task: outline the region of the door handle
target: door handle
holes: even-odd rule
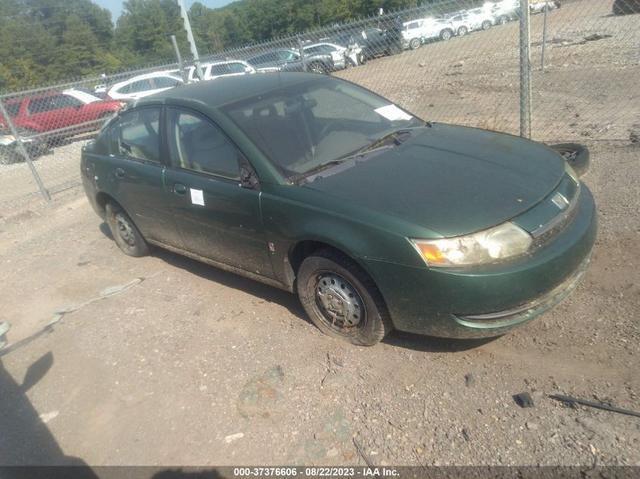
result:
[[[120,179],[125,177],[126,175],[125,170],[121,168],[116,168],[115,171],[115,176]]]
[[[179,183],[175,183],[173,187],[173,190],[175,194],[180,195],[185,195],[187,191],[187,187],[184,185]]]

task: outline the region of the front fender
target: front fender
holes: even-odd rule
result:
[[[289,262],[291,250],[301,241],[313,241],[325,244],[341,251],[355,261],[376,280],[375,276],[367,266],[367,259],[423,268],[424,264],[399,228],[394,230],[393,223],[385,222],[385,218],[378,214],[378,221],[374,223],[368,213],[354,208],[349,211],[341,211],[333,207],[332,200],[326,199],[326,206],[321,207],[311,201],[303,201],[308,192],[300,192],[300,199],[288,197],[263,191],[261,198],[261,210],[267,239],[271,245],[272,265],[278,280],[289,286],[292,280]]]

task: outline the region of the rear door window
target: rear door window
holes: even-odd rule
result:
[[[110,154],[146,161],[160,162],[160,138],[159,134],[160,118],[160,108],[152,107],[146,107],[137,110],[133,110],[122,114],[104,133],[104,143]]]

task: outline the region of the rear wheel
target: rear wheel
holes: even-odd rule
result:
[[[325,334],[342,339],[357,345],[370,346],[379,343],[392,328],[390,320],[383,300],[377,288],[369,276],[351,259],[333,250],[327,249],[318,251],[304,260],[299,268],[297,280],[297,289],[302,305],[313,323]]]
[[[463,36],[467,34],[468,33],[468,29],[466,26],[462,26],[460,27],[459,27],[457,32],[459,36]]]
[[[500,17],[498,21],[500,25],[504,25],[508,23],[509,21],[509,17],[505,15],[504,15]]]
[[[453,36],[453,32],[449,29],[446,29],[441,31],[440,36],[441,40],[447,41],[448,40]]]
[[[106,206],[106,221],[117,245],[124,253],[130,256],[137,257],[146,256],[149,252],[149,246],[131,219],[121,207],[114,203],[108,203]]]
[[[483,30],[487,30],[491,28],[492,26],[492,22],[488,20],[486,20],[482,22],[482,28]]]
[[[414,50],[420,47],[421,44],[420,39],[416,38],[414,38],[410,41],[409,45],[410,49]]]

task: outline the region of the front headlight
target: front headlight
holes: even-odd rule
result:
[[[507,222],[498,226],[472,234],[463,236],[431,240],[410,239],[410,241],[429,267],[453,267],[485,264],[499,261],[525,253],[531,245],[532,237],[525,231],[511,222]]]

